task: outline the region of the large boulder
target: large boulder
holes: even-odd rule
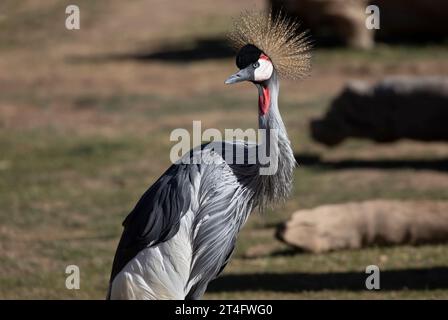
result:
[[[316,208],[307,210],[300,210],[294,213],[289,221],[280,226],[277,232],[277,237],[288,244],[306,252],[318,253],[343,249],[358,249],[364,247],[376,245],[401,245],[406,244],[415,245],[429,243],[448,242],[448,202],[413,201],[373,200],[357,203],[350,203],[320,206]]]
[[[323,118],[311,121],[311,135],[317,141],[330,146],[336,145],[348,137],[368,138],[378,142],[391,142],[403,138],[425,141],[448,141],[448,128],[446,124],[448,117],[448,77],[390,77],[372,86],[366,82],[358,81],[350,83],[334,101]]]

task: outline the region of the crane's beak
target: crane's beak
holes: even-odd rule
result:
[[[242,69],[238,72],[230,76],[225,82],[225,84],[232,84],[248,80],[251,80],[251,73],[249,69],[247,68],[243,69]]]

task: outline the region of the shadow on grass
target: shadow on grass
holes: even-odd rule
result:
[[[243,274],[225,275],[215,280],[209,285],[208,292],[257,291],[255,290],[290,292],[332,290],[346,290],[357,291],[366,290],[365,282],[368,275],[362,272],[341,272],[339,273],[277,273]],[[444,289],[448,288],[448,267],[436,267],[432,268],[412,269],[381,271],[380,284],[382,290],[400,290],[404,289],[415,290],[423,290]]]
[[[320,156],[316,154],[296,154],[295,157],[300,166],[313,167],[320,169],[336,170],[353,169],[382,169],[386,170],[391,169],[405,169],[428,170],[448,172],[448,158],[430,159],[397,159],[361,160],[349,159],[333,161],[328,161],[320,159]]]
[[[97,62],[120,61],[133,61],[148,62],[152,61],[176,63],[192,62],[215,59],[222,59],[232,57],[236,54],[231,48],[225,38],[216,37],[218,38],[202,38],[194,40],[192,44],[180,44],[163,47],[155,51],[145,52],[146,51],[112,54],[108,54],[93,56],[73,56],[69,57],[69,61],[76,62]]]

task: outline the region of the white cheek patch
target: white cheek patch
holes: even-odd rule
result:
[[[255,69],[254,74],[254,80],[257,81],[263,81],[268,80],[271,76],[273,71],[273,67],[272,63],[268,60],[264,59],[260,59],[258,61],[259,63],[259,67]]]

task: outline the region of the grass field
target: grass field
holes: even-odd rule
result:
[[[248,84],[229,87],[222,83],[235,69],[232,56],[226,51],[217,51],[233,15],[251,5],[250,1],[177,1],[136,1],[124,6],[121,1],[77,1],[81,9],[81,31],[68,31],[64,27],[66,1],[6,1],[0,3],[0,223],[0,298],[47,299],[101,299],[105,297],[113,255],[121,232],[121,222],[147,187],[169,166],[170,132],[176,128],[192,129],[192,120],[201,120],[204,128],[253,128],[257,126],[256,109],[256,90]],[[448,200],[448,149],[446,144],[405,141],[383,145],[361,140],[350,140],[335,149],[327,149],[310,140],[308,129],[309,120],[321,116],[332,99],[348,80],[355,78],[373,81],[389,74],[448,74],[448,45],[392,46],[381,45],[369,53],[342,49],[316,49],[312,76],[300,83],[282,82],[280,107],[298,158],[320,157],[313,165],[302,165],[295,172],[294,194],[285,205],[263,215],[255,213],[242,232],[233,259],[221,277],[212,284],[205,298],[291,298],[370,299],[393,298],[448,298],[448,245],[407,246],[346,251],[317,255],[296,253],[274,238],[275,226],[289,217],[293,211],[323,204],[372,199],[427,199]],[[382,291],[371,292],[364,290],[365,266],[377,264],[382,270]],[[79,265],[81,272],[81,290],[65,289],[65,267],[70,264]],[[370,163],[366,166],[333,169],[319,164],[324,161],[337,163],[348,160]],[[206,47],[204,56],[199,61],[193,58],[204,39],[216,46]],[[386,167],[379,165],[385,161],[393,165]]]

